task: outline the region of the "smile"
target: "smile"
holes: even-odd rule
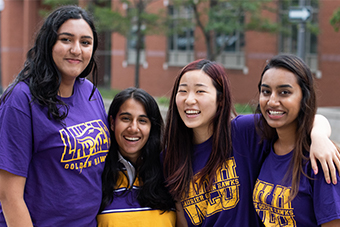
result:
[[[132,142],[140,140],[140,137],[130,137],[124,136],[125,139],[129,141],[134,141]]]
[[[276,111],[270,110],[268,111],[270,115],[279,116],[284,114],[284,112],[282,111]]]
[[[195,110],[186,110],[185,113],[189,115],[196,115],[201,113],[201,111]]]
[[[78,63],[82,61],[79,59],[65,59],[70,63]]]

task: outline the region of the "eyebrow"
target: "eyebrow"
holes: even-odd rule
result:
[[[288,84],[285,84],[277,86],[277,88],[294,88],[290,85]],[[270,86],[266,84],[261,84],[261,88],[262,87],[270,88]]]
[[[65,35],[69,36],[74,37],[74,34],[73,34],[66,32],[62,32],[64,33],[59,33],[58,36]],[[84,38],[93,39],[91,36],[81,36],[81,38]]]
[[[118,115],[120,116],[125,115],[132,116],[132,114],[128,112],[123,112]],[[148,116],[143,114],[144,115],[140,115],[137,117],[141,117],[150,118]]]
[[[208,86],[204,84],[198,83],[199,84],[195,84],[194,86],[201,87],[208,87]],[[179,84],[179,86],[189,86],[187,84],[183,83],[184,84]]]

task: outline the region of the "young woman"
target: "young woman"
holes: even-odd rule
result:
[[[0,226],[48,226],[97,226],[96,218],[101,202],[101,176],[104,165],[104,161],[110,145],[110,141],[105,110],[100,94],[93,84],[84,78],[92,73],[94,82],[97,77],[96,64],[94,56],[98,43],[97,34],[91,18],[84,10],[76,6],[64,6],[51,13],[38,33],[34,46],[29,50],[23,70],[19,74],[13,84],[5,91],[0,101],[0,199],[1,205]]]
[[[163,130],[163,121],[157,104],[153,97],[143,90],[135,88],[129,88],[117,94],[111,104],[109,111],[110,132],[112,143],[106,161],[102,178],[103,182],[103,195],[101,211],[97,218],[99,227],[118,226],[165,226],[175,226],[176,221],[175,204],[171,196],[165,187],[159,156],[161,151],[161,138]]]
[[[258,136],[254,122],[254,115],[240,116],[231,121],[233,108],[229,82],[224,70],[221,66],[216,63],[205,60],[197,60],[184,67],[176,79],[171,96],[164,138],[164,172],[170,192],[178,203],[177,208],[179,225],[188,226],[260,226],[261,222],[257,216],[251,200],[253,188],[263,161],[268,153],[262,151],[269,147],[269,143]],[[319,137],[322,142],[324,137]]]
[[[271,141],[268,155],[263,164],[254,189],[253,198],[255,209],[266,226],[340,226],[340,185],[325,184],[323,173],[315,175],[312,170],[309,155],[311,140],[310,136],[317,107],[313,77],[309,68],[301,59],[293,55],[284,54],[272,58],[262,73],[258,88],[260,93],[257,111],[261,113],[259,123],[264,138]],[[337,174],[338,182],[340,178]]]

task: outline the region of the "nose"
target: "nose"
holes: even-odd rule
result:
[[[190,105],[195,104],[197,100],[196,101],[196,96],[194,92],[189,92],[185,101],[186,104]]]
[[[135,120],[131,122],[128,128],[129,131],[132,132],[138,132],[139,130],[138,124],[137,121],[136,122]]]
[[[81,49],[80,44],[77,40],[76,43],[75,41],[71,47],[70,52],[75,55],[79,55],[81,53]]]
[[[269,98],[267,104],[272,107],[280,105],[279,104],[279,99],[275,93],[272,93]]]

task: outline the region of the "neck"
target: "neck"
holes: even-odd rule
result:
[[[193,130],[194,138],[194,144],[200,144],[206,141],[211,137],[213,133],[212,134],[212,130]]]
[[[62,81],[59,87],[58,95],[61,97],[68,98],[66,97],[71,97],[73,93],[74,86],[75,80],[71,81],[67,81],[69,82]]]
[[[275,142],[274,145],[274,150],[277,155],[283,155],[287,154],[292,151],[295,147],[296,135],[296,131],[290,130],[277,130],[278,138]]]

